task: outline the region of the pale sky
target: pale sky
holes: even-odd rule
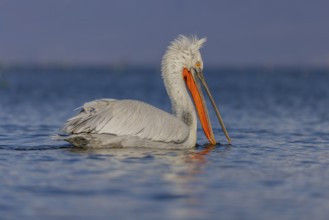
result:
[[[329,66],[329,0],[202,0],[72,0],[0,0],[0,63],[57,63],[80,64],[113,64],[160,65],[162,55],[170,41],[180,34],[195,35],[209,38],[202,51],[205,64],[218,65],[298,65]]]

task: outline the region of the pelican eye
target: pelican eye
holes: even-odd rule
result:
[[[199,61],[197,61],[195,65],[197,68],[201,68],[201,62]]]

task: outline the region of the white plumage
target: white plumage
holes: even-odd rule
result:
[[[137,136],[142,139],[146,139],[154,141],[167,142],[181,143],[185,141],[189,134],[187,125],[172,115],[143,102],[131,100],[100,99],[85,104],[82,111],[76,116],[68,120],[63,130],[68,133],[77,134],[86,133],[109,134],[114,134],[118,136]]]
[[[162,75],[168,94],[171,99],[173,111],[173,115],[163,111],[150,105],[139,101],[129,100],[101,99],[90,102],[84,104],[80,113],[68,120],[62,130],[67,136],[60,137],[78,147],[147,147],[173,149],[181,149],[194,147],[196,144],[197,121],[195,108],[188,92],[183,72],[186,68],[187,73],[191,74],[191,79],[196,78],[195,74],[202,71],[203,64],[199,50],[205,41],[205,38],[199,40],[195,37],[190,38],[183,36],[179,36],[168,48],[162,60]],[[202,99],[202,91],[199,91]],[[209,126],[212,134],[211,125],[207,125]]]

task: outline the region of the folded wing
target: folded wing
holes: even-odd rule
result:
[[[80,113],[68,120],[62,130],[66,133],[71,134],[87,133],[98,134],[110,134],[120,136],[136,136],[142,139],[164,142],[182,143],[186,140],[189,134],[189,129],[187,125],[172,115],[143,102],[128,100],[101,99],[90,102],[84,104]]]

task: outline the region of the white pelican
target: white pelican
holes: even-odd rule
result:
[[[75,116],[68,120],[62,130],[68,136],[60,136],[60,138],[78,147],[145,147],[169,149],[185,149],[195,147],[197,138],[197,124],[196,111],[199,117],[204,133],[211,144],[216,144],[204,99],[199,81],[203,84],[215,110],[220,123],[229,143],[230,139],[228,135],[218,110],[206,84],[202,73],[203,67],[203,62],[199,50],[205,42],[206,38],[200,39],[193,37],[187,37],[180,35],[169,46],[162,60],[162,75],[166,89],[172,103],[173,115],[140,101],[130,100],[101,99],[89,102],[84,104],[81,111]],[[194,102],[191,101],[190,94]]]

